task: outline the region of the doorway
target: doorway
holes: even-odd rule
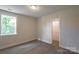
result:
[[[53,47],[58,48],[59,48],[59,37],[60,27],[60,23],[59,19],[55,19],[57,20],[54,20],[52,26],[53,24]]]

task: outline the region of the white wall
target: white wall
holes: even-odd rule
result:
[[[8,47],[14,45],[26,42],[36,39],[37,39],[37,22],[36,18],[27,16],[20,15],[8,12],[0,10],[0,15],[3,14],[14,16],[18,17],[17,18],[17,34],[16,35],[12,35],[0,36],[0,49]],[[1,21],[0,23],[1,25]],[[1,19],[0,18],[0,20],[1,20]]]
[[[79,52],[79,12],[78,11],[79,9],[75,9],[74,11],[71,12],[73,13],[69,12],[68,11],[68,15],[66,12],[66,15],[61,18],[60,31],[61,29],[60,38],[60,46],[64,47],[65,48],[69,49],[76,52]]]
[[[77,6],[78,7],[67,8],[69,9],[64,9],[60,11],[56,12],[52,14],[50,14],[46,16],[44,16],[38,19],[38,27],[39,25],[38,30],[38,35],[40,36],[38,36],[40,39],[41,40],[48,43],[51,43],[52,39],[53,38],[51,32],[52,34],[52,27],[51,29],[52,25],[53,24],[51,24],[53,20],[57,19],[56,18],[60,19],[60,46],[64,48],[69,49],[76,52],[79,52],[79,7]]]
[[[43,41],[47,43],[51,43],[50,44],[52,43],[51,38],[51,19],[46,17],[42,17],[38,19],[38,40],[39,38],[42,42]]]

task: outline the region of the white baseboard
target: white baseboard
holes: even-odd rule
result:
[[[51,44],[53,43],[45,40],[41,40],[39,37],[38,40],[49,44]]]
[[[11,44],[8,44],[4,46],[0,47],[0,49],[4,49],[7,48],[18,45],[24,43],[29,42],[33,40],[37,40],[35,39],[30,39],[32,40],[23,41]]]
[[[59,46],[61,47],[69,50],[74,52],[79,53],[79,52],[75,47],[71,47]]]

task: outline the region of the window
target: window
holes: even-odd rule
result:
[[[1,35],[11,35],[16,34],[16,17],[5,15],[1,15]]]

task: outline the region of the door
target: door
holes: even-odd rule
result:
[[[53,47],[58,48],[59,46],[59,32],[60,24],[59,20],[55,20],[54,22],[53,20]]]

